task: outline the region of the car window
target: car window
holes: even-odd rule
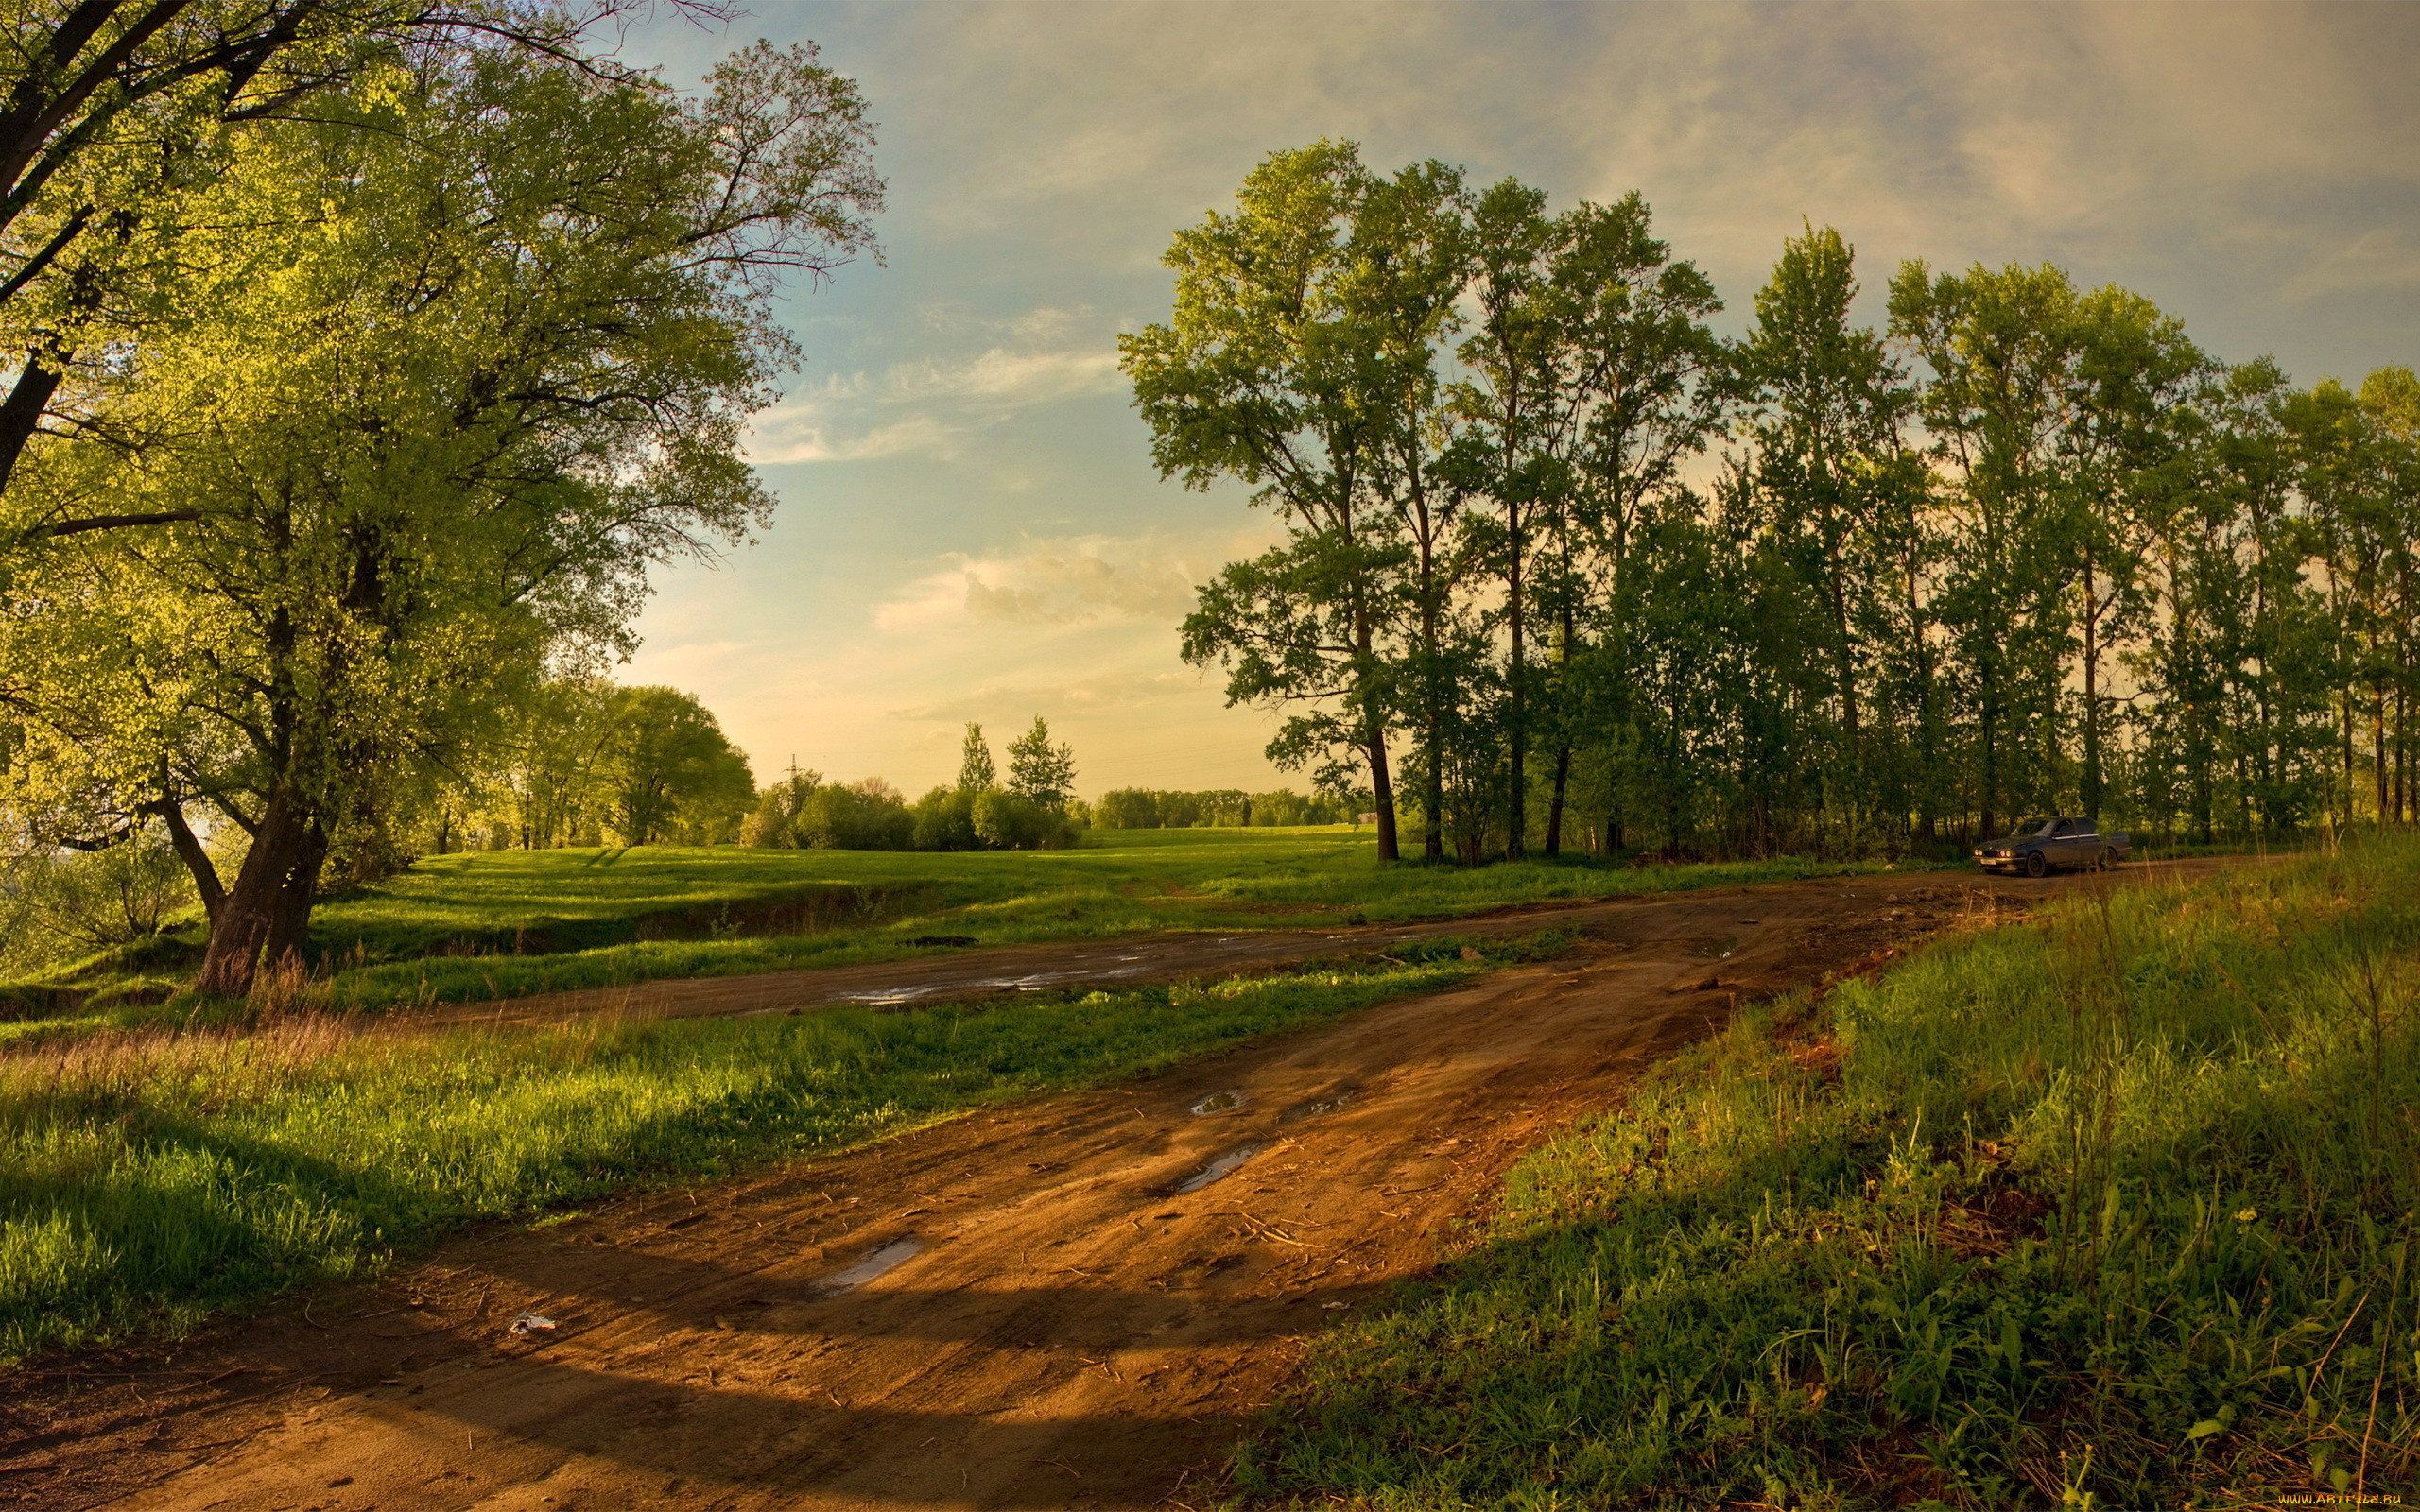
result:
[[[2053,831],[2053,837],[2061,837],[2069,836],[2076,833],[2076,826],[2072,820],[2060,820]]]

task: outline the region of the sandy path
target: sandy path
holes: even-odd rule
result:
[[[1564,960],[1383,1005],[1329,1028],[1270,1039],[1137,1083],[993,1110],[768,1177],[627,1201],[541,1230],[493,1227],[389,1280],[222,1328],[181,1350],[95,1361],[12,1381],[0,1491],[45,1507],[381,1512],[1129,1507],[1188,1503],[1322,1322],[1434,1264],[1449,1228],[1487,1205],[1511,1162],[1572,1120],[1605,1108],[1641,1066],[1720,1022],[1736,1002],[1869,963],[1917,935],[2085,882],[1985,883],[1930,875],[1677,894],[1592,911],[1583,943]],[[518,1338],[507,1323],[527,1307],[558,1320],[558,1330]],[[1181,1191],[1221,1158],[1241,1155],[1222,1179]]]

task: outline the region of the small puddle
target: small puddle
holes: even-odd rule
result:
[[[1349,1091],[1336,1093],[1327,1098],[1305,1103],[1288,1109],[1281,1115],[1280,1124],[1288,1124],[1304,1119],[1325,1115],[1340,1109],[1350,1102],[1354,1094]]]
[[[1201,1169],[1179,1183],[1172,1190],[1177,1194],[1188,1194],[1199,1191],[1227,1177],[1259,1153],[1262,1147],[1257,1144],[1245,1144],[1217,1157]]]
[[[918,1235],[908,1234],[880,1246],[841,1269],[824,1278],[816,1284],[818,1295],[828,1296],[854,1289],[884,1275],[924,1252],[927,1246]]]
[[[1233,1110],[1243,1106],[1250,1099],[1244,1094],[1234,1091],[1218,1091],[1203,1097],[1190,1106],[1189,1111],[1197,1117]]]
[[[1694,954],[1701,958],[1713,959],[1726,958],[1733,954],[1737,943],[1737,936],[1722,936],[1700,941],[1695,946]]]

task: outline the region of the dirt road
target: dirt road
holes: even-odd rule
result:
[[[1330,931],[1189,932],[1099,941],[1059,942],[965,950],[857,966],[801,969],[736,976],[683,978],[414,1009],[412,1021],[429,1025],[553,1022],[604,1012],[647,1017],[732,1016],[850,1004],[890,1006],[1083,986],[1118,987],[1283,967],[1322,956],[1362,953],[1404,941],[1449,936],[1483,936],[1564,925],[1634,943],[1645,932],[1670,927],[1674,907],[1719,895],[1712,891],[1627,897],[1598,902],[1529,904],[1455,920],[1402,925],[1356,925]],[[1827,879],[1795,885],[1852,901],[1860,888],[1876,898],[1899,885],[1962,887],[1977,907],[2025,906],[2029,901],[2075,884],[2076,876],[2034,880],[1912,873],[1904,878]]]
[[[1338,1026],[1269,1040],[1134,1084],[999,1108],[769,1177],[631,1200],[540,1229],[498,1227],[463,1238],[392,1279],[227,1326],[174,1353],[136,1352],[11,1381],[0,1493],[41,1507],[342,1512],[1134,1507],[1187,1503],[1218,1480],[1223,1451],[1285,1379],[1305,1337],[1395,1280],[1429,1269],[1458,1222],[1484,1210],[1508,1165],[1573,1119],[1605,1108],[1639,1068],[1722,1021],[1735,1003],[1866,964],[1920,935],[2077,885],[1917,875],[1676,894],[1580,910],[1586,935],[1569,957],[1370,1010]],[[556,1326],[516,1335],[510,1322],[527,1310]]]

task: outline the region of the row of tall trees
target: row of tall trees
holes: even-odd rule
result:
[[[529,711],[579,693],[560,679],[622,654],[650,565],[741,540],[770,506],[739,453],[744,422],[797,355],[771,305],[785,279],[817,276],[872,247],[868,219],[882,198],[857,90],[804,48],[742,50],[691,95],[616,68],[587,43],[580,17],[509,1],[436,9],[353,0],[54,0],[25,6],[1,83],[0,305],[0,806],[18,846],[111,846],[159,827],[188,864],[212,922],[201,989],[240,995],[261,962],[298,954],[330,858],[375,842],[398,806],[474,779]],[[533,765],[525,823],[665,833],[665,794],[560,784]],[[232,876],[222,876],[204,840],[213,827],[245,837]]]
[[[1286,709],[1271,758],[1375,791],[1386,855],[1406,815],[1428,857],[1651,845],[1669,851],[1867,850],[1991,835],[2018,811],[2060,807],[2201,839],[2414,816],[2412,709],[2420,587],[2420,390],[2405,368],[2300,390],[2267,358],[2229,366],[2197,348],[2177,319],[2124,288],[2083,288],[2056,266],[1898,267],[1882,330],[1858,324],[1854,252],[1827,227],[1788,239],[1743,336],[1718,337],[1712,284],[1655,236],[1639,197],[1552,212],[1543,192],[1512,180],[1480,190],[1435,161],[1376,174],[1349,144],[1322,143],[1266,159],[1225,211],[1176,234],[1172,316],[1123,339],[1123,357],[1163,474],[1197,488],[1239,478],[1287,526],[1283,544],[1219,574],[1184,627],[1187,659],[1226,668],[1230,699]]]
[[[1091,816],[1094,826],[1106,829],[1147,829],[1205,827],[1276,827],[1350,823],[1368,809],[1369,795],[1301,794],[1285,788],[1256,794],[1238,789],[1188,791],[1131,788],[1107,791],[1092,806]]]

